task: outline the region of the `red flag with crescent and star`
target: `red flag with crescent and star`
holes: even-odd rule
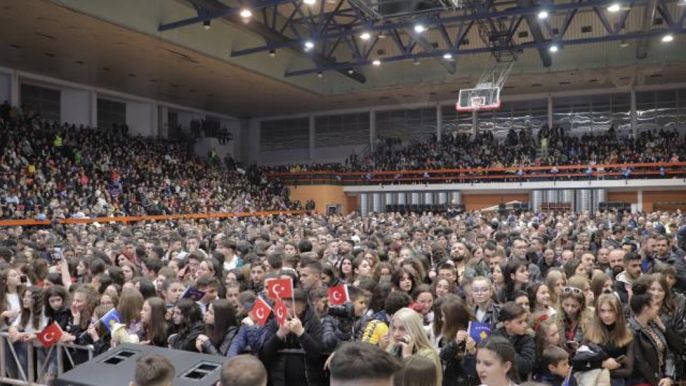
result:
[[[55,322],[48,326],[42,331],[36,335],[38,339],[45,348],[48,348],[59,342],[62,336],[63,336],[63,332],[59,325]]]
[[[287,308],[283,302],[279,299],[278,299],[276,300],[275,301],[274,308],[274,312],[276,319],[277,322],[279,326],[283,326],[287,320],[288,312]]]
[[[342,284],[337,286],[329,288],[328,293],[329,305],[340,305],[344,303],[349,301],[348,291],[347,288],[347,284]]]
[[[265,283],[267,290],[267,295],[269,299],[274,300],[278,299],[291,298],[293,295],[293,285],[292,280],[289,276],[285,278],[273,278],[267,279]]]
[[[257,298],[257,299],[252,309],[251,314],[252,318],[261,326],[264,326],[271,313],[272,309],[266,301],[261,298]]]

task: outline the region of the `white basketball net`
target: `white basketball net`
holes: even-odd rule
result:
[[[474,110],[478,110],[485,102],[485,97],[481,96],[475,96],[471,98],[471,105]]]

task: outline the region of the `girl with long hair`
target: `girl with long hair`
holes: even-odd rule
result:
[[[430,286],[427,284],[419,284],[415,289],[412,295],[413,301],[415,304],[415,310],[421,314],[425,328],[433,322],[434,318],[433,306],[434,300],[434,296]]]
[[[586,351],[582,354],[580,350],[573,360],[573,366],[578,369],[590,370],[599,368],[609,370],[611,378],[615,379],[617,384],[624,384],[626,378],[630,377],[633,371],[634,364],[633,345],[633,333],[627,327],[622,306],[617,296],[610,294],[601,294],[597,301],[597,306],[595,310],[595,316],[584,336],[584,344],[588,345],[593,353],[589,355]]]
[[[435,371],[435,365],[430,359],[419,356],[410,356],[403,360],[401,369],[393,375],[393,386],[440,386],[441,384]],[[445,385],[445,379],[443,384]]]
[[[514,300],[513,295],[517,290],[522,290],[529,284],[529,277],[527,265],[525,262],[520,259],[511,259],[506,265],[503,274],[504,282],[504,286],[498,294],[498,298],[502,304],[503,303]]]
[[[372,279],[373,274],[373,270],[368,260],[361,256],[359,256],[353,260],[352,263],[354,278],[354,285],[358,285],[361,279]]]
[[[563,272],[557,268],[553,268],[548,271],[544,282],[550,291],[551,299],[551,307],[558,308],[559,304],[559,299],[562,293],[562,289],[566,284],[566,278]]]
[[[456,284],[443,277],[437,277],[433,282],[431,286],[435,299],[441,298],[449,294],[456,294]]]
[[[474,313],[477,321],[490,324],[492,329],[494,329],[499,320],[499,311],[500,307],[496,304],[493,286],[491,282],[488,278],[481,276],[477,276],[472,281],[472,291],[474,303]]]
[[[346,255],[341,258],[339,267],[338,276],[342,281],[348,284],[352,284],[354,280],[353,265],[353,261],[352,256]]]
[[[417,284],[417,280],[414,275],[410,272],[403,268],[399,268],[392,274],[391,281],[397,290],[410,294],[411,294]]]
[[[464,370],[462,365],[466,349],[467,340],[469,336],[468,329],[470,322],[475,321],[475,318],[472,312],[464,301],[456,295],[448,295],[442,303],[440,309],[442,321],[442,326],[441,337],[438,342],[440,349],[440,357],[444,366],[444,371],[443,386],[465,386],[473,384],[475,380]]]
[[[393,315],[390,328],[390,344],[388,347],[389,352],[398,357],[405,358],[415,355],[423,356],[428,358],[434,363],[437,376],[440,382],[442,382],[442,366],[440,358],[428,339],[424,329],[421,317],[416,311],[408,308],[402,308]]]
[[[49,325],[55,322],[65,331],[71,317],[71,312],[69,308],[69,296],[66,289],[60,285],[54,285],[44,291],[44,313],[47,320],[46,323]]]
[[[176,302],[173,308],[172,315],[172,321],[177,332],[169,337],[169,348],[188,351],[196,351],[195,343],[197,338],[204,331],[204,325],[202,319],[202,313],[199,306],[193,300],[186,298],[182,298]]]
[[[167,341],[171,328],[169,323],[166,319],[167,308],[164,300],[158,297],[152,297],[144,301],[140,314],[140,321],[142,326],[138,332],[139,341],[144,344],[160,347],[167,347]]]
[[[563,333],[563,337],[567,349],[570,353],[573,356],[590,324],[591,315],[586,304],[586,297],[581,289],[574,287],[563,287],[560,299],[560,303],[558,311],[560,328]]]
[[[544,313],[551,317],[556,314],[557,311],[551,305],[551,297],[549,289],[544,283],[534,283],[528,287],[527,291],[530,305],[530,310],[532,314],[540,313]]]
[[[25,289],[21,282],[21,274],[15,269],[10,268],[0,271],[0,327],[6,327],[19,324],[19,317],[21,313],[21,296]]]
[[[117,311],[121,317],[121,321],[126,327],[127,334],[138,334],[142,326],[140,319],[140,314],[145,301],[142,294],[138,290],[127,289],[122,292],[117,308]]]
[[[233,340],[237,334],[240,327],[236,314],[235,308],[228,300],[222,299],[215,299],[209,306],[205,315],[205,334],[199,335],[196,339],[196,347],[199,352],[210,354],[226,356]]]

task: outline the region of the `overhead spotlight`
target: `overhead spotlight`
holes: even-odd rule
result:
[[[663,36],[661,40],[665,43],[672,42],[674,40],[674,36],[671,34],[667,34]]]
[[[550,16],[549,15],[548,11],[544,10],[541,10],[538,14],[538,18],[542,20],[545,19],[546,19]]]
[[[377,59],[375,60],[373,60],[372,64],[375,66],[379,66],[381,65],[381,61]]]
[[[421,33],[425,31],[426,29],[424,25],[420,24],[416,24],[414,27],[414,31],[417,33]]]
[[[210,30],[211,28],[211,22],[210,20],[207,20],[203,21],[203,29],[206,30]]]
[[[629,43],[627,41],[623,40],[620,42],[620,46],[621,48],[625,48],[629,47]]]
[[[361,39],[364,40],[369,40],[371,38],[371,34],[368,32],[363,32],[360,36]]]
[[[252,17],[253,14],[252,13],[249,9],[244,9],[240,12],[240,16],[245,19]]]
[[[317,77],[322,78],[323,76],[323,72],[319,71],[318,73],[317,71]]]
[[[451,60],[453,57],[451,53],[447,53],[443,55],[443,58],[447,60]]]
[[[314,48],[314,43],[311,41],[306,41],[304,44],[305,50],[308,51]]]
[[[557,45],[554,44],[550,46],[549,51],[553,53],[558,52],[559,48]]]
[[[312,5],[316,4],[316,0],[303,0],[304,3],[308,5]]]
[[[350,68],[349,70],[348,68],[348,73],[349,75],[353,75],[354,73],[354,69]]]
[[[271,57],[275,57],[276,55],[276,51],[274,49],[270,49],[269,52],[269,56]]]
[[[620,11],[621,9],[621,5],[618,3],[614,3],[609,6],[608,6],[607,10],[612,13],[615,13]]]
[[[380,33],[376,36],[380,39],[384,39],[388,36],[383,32]],[[686,1],[686,0],[683,0],[685,1]]]
[[[413,64],[416,66],[420,65],[422,63],[418,60],[420,59],[415,58],[413,61]]]

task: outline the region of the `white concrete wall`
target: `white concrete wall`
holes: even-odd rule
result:
[[[61,122],[66,123],[73,124],[77,126],[81,125],[94,127],[97,122],[91,122],[92,104],[91,92],[86,90],[72,89],[62,89],[61,92],[60,108],[61,112]]]
[[[129,134],[132,136],[156,136],[156,122],[153,118],[155,108],[154,110],[152,103],[145,103],[126,101],[126,122],[129,127]]]

